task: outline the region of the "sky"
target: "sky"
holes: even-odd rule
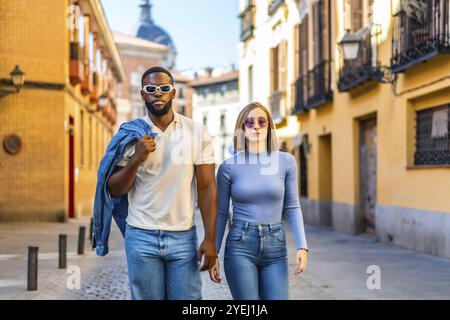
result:
[[[175,68],[182,71],[193,68],[197,69],[207,67],[226,67],[232,64],[238,65],[238,56],[237,45],[239,41],[240,26],[238,0],[151,0],[152,8],[152,17],[155,23],[167,31],[171,37],[176,47],[178,53]],[[138,21],[142,0],[101,0],[110,28],[114,31],[131,34]]]

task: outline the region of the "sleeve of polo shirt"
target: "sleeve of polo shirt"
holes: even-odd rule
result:
[[[206,126],[202,125],[201,130],[202,130],[201,135],[200,148],[198,149],[198,153],[196,158],[195,165],[206,164],[214,164],[215,162],[214,150],[211,137]]]
[[[132,142],[134,143],[131,143],[126,146],[124,154],[122,156],[117,163],[116,166],[122,166],[122,167],[126,166],[129,160],[134,153],[135,152],[135,148],[136,142]]]

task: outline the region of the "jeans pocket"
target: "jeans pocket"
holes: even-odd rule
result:
[[[245,230],[242,229],[232,228],[228,234],[227,239],[227,241],[234,242],[241,242],[243,239],[245,235]]]
[[[273,234],[274,239],[275,239],[280,242],[284,243],[286,242],[286,238],[285,233],[283,229],[282,229],[275,231]]]

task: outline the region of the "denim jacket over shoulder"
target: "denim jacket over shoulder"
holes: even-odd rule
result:
[[[97,175],[96,193],[95,194],[93,214],[93,246],[96,250],[97,256],[105,256],[108,252],[108,241],[111,225],[111,221],[113,216],[123,236],[125,236],[126,219],[128,214],[128,198],[127,194],[116,198],[111,196],[107,190],[107,182],[117,163],[124,153],[128,144],[148,134],[154,139],[157,133],[152,132],[150,125],[142,119],[135,119],[121,125],[118,131],[112,138],[100,163]]]

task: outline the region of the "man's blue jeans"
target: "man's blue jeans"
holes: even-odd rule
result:
[[[272,224],[254,224],[247,222],[234,219],[226,240],[224,260],[224,266],[226,278],[234,300],[288,300],[288,264],[285,234],[283,228],[282,223]]]
[[[196,259],[198,243],[195,225],[186,231],[145,230],[127,225],[125,237],[125,248],[127,257],[129,281],[133,300],[160,300],[164,299],[175,300],[192,300],[201,299],[201,282],[198,264]]]

